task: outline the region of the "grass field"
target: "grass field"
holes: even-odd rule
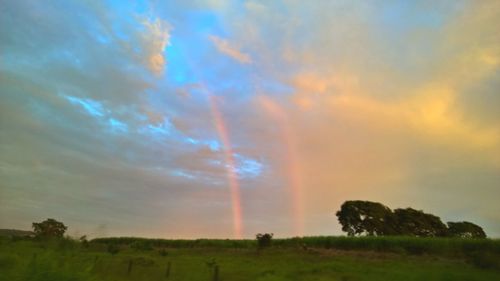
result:
[[[356,238],[334,237],[312,237],[308,238],[277,239],[269,249],[257,250],[255,240],[152,240],[132,238],[97,239],[85,246],[81,243],[68,240],[40,241],[0,239],[0,281],[31,280],[35,281],[124,280],[208,280],[240,281],[247,280],[424,280],[500,280],[500,240],[431,239],[396,237],[372,237]],[[107,251],[112,247],[120,250],[113,255]],[[218,277],[215,272],[218,268]]]

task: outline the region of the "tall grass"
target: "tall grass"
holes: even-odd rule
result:
[[[82,270],[82,261],[77,258],[77,252],[80,248],[78,243],[65,239],[58,240],[34,241],[16,241],[10,242],[5,239],[1,239],[0,246],[3,252],[0,256],[0,281],[26,280],[33,281],[76,281],[91,280],[89,270]]]
[[[275,239],[272,246],[259,251],[255,240],[214,240],[210,239],[190,240],[173,240],[130,238],[110,238],[93,240],[88,245],[67,239],[57,240],[22,240],[0,239],[0,281],[62,281],[167,280],[213,280],[216,275],[222,280],[273,280],[277,281],[290,280],[363,280],[367,281],[390,280],[500,280],[500,269],[497,265],[499,254],[499,240],[478,240],[413,238],[403,237],[307,237],[303,238]],[[333,255],[324,255],[324,251],[310,251],[306,248],[316,248],[403,253],[399,255],[365,255],[357,253],[353,255],[343,251]],[[465,259],[430,259],[426,256],[410,256],[406,253],[465,257]],[[107,249],[110,244],[120,249],[117,253],[111,254]]]
[[[500,240],[492,239],[472,239],[450,238],[435,238],[401,237],[389,236],[383,237],[348,237],[321,236],[317,237],[301,237],[282,239],[273,239],[272,243],[273,247],[286,248],[314,248],[369,251],[401,253],[416,255],[428,254],[449,257],[466,257],[475,252],[489,253],[500,256]],[[156,248],[228,248],[245,249],[258,247],[255,240],[234,240],[212,239],[184,240],[151,239],[127,237],[120,237],[118,238],[101,238],[92,240],[91,243],[100,244],[111,244],[125,246],[141,243]]]

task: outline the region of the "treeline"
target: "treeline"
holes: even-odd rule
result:
[[[340,209],[336,214],[339,222],[342,226],[342,230],[350,236],[362,235],[373,236],[403,236],[426,237],[449,237],[472,238],[486,238],[486,234],[481,227],[473,223],[465,221],[459,222],[448,222],[446,226],[438,216],[410,208],[392,210],[388,207],[380,203],[376,202],[355,200],[356,201],[347,201],[342,204]]]

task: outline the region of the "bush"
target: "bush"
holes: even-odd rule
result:
[[[107,247],[107,251],[112,255],[118,254],[119,250],[118,246],[117,246],[113,244],[108,244]]]
[[[256,237],[258,244],[258,248],[263,249],[261,248],[265,248],[271,246],[272,239],[273,235],[273,233],[269,234],[269,233],[262,234],[260,233],[256,235]]]

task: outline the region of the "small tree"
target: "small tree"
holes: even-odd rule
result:
[[[50,218],[40,223],[35,223],[35,221],[32,225],[34,232],[37,237],[44,237],[46,238],[51,237],[62,238],[67,228],[63,223]]]
[[[483,229],[479,226],[473,223],[465,221],[461,222],[449,222],[447,223],[448,227],[448,235],[453,237],[470,238],[486,238],[486,235]]]
[[[262,234],[260,233],[256,235],[256,237],[258,244],[258,248],[263,249],[261,248],[265,248],[271,246],[272,239],[273,235],[273,233],[268,233]]]
[[[87,239],[87,235],[84,235],[80,237],[79,240],[82,244],[82,245],[84,248],[88,248],[89,247],[89,243]]]

